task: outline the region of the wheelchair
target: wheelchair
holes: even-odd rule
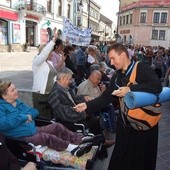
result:
[[[6,142],[8,147],[13,154],[18,158],[22,166],[23,165],[30,161],[31,161],[37,164],[37,169],[43,170],[50,169],[62,169],[60,170],[70,169],[75,170],[75,168],[71,166],[66,166],[60,163],[57,164],[52,162],[51,161],[42,159],[37,152],[36,145],[35,147],[32,143],[21,138],[6,138]],[[46,95],[38,95],[28,91],[19,91],[19,95],[21,100],[36,108],[40,111],[40,116],[35,120],[36,126],[41,126],[56,122],[52,113],[52,111],[50,107],[46,101]],[[94,151],[94,156],[89,159],[87,159],[86,165],[86,169],[88,169],[88,170],[92,169],[93,164],[97,157],[99,151],[101,147],[101,145],[96,147],[98,148]],[[78,125],[83,129],[79,132],[83,132],[85,136],[86,135],[88,134],[88,130],[83,126],[85,125]],[[32,150],[32,152],[31,153],[28,151]]]

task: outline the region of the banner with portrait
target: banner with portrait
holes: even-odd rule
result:
[[[92,29],[90,28],[86,28],[82,29],[75,26],[67,19],[66,18],[64,22],[63,35],[63,39],[64,41],[68,41],[71,44],[73,44],[81,46],[86,46],[90,44],[91,38]]]

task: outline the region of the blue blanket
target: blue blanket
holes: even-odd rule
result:
[[[167,102],[165,101],[170,101],[170,88],[168,87],[163,87],[163,89],[161,93],[157,95],[151,93],[143,92],[129,92],[125,95],[124,100],[125,103],[128,108],[131,109],[142,107],[155,104],[158,103]]]

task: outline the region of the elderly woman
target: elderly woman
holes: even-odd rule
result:
[[[57,35],[56,30],[55,28],[54,31],[54,36],[52,40],[47,44],[42,44],[39,48],[39,54],[34,58],[32,62],[33,80],[33,85],[32,89],[34,93],[35,92],[42,94],[48,94],[51,90],[54,84],[54,80],[56,75],[56,70],[54,67],[52,62],[50,61],[49,60],[50,54],[56,44]]]
[[[35,126],[35,122],[34,120],[38,114],[39,114],[37,110],[31,107],[30,107],[18,99],[18,93],[15,87],[15,85],[10,82],[1,82],[0,85],[0,132],[4,134],[5,136],[17,138],[22,137],[36,145],[40,145],[47,146],[58,151],[63,151],[65,150],[74,154],[78,156],[82,155],[90,149],[92,145],[92,143],[87,143],[79,145],[83,140],[84,143],[83,136],[83,135],[73,132],[69,131],[66,127],[61,124],[57,123],[54,123],[46,126],[38,127]]]

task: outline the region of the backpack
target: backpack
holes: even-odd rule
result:
[[[126,117],[131,126],[136,130],[143,131],[149,130],[157,124],[161,117],[162,110],[162,106],[160,103],[156,103],[153,105],[151,105],[143,107],[131,109],[128,109],[128,108],[125,104],[122,97],[121,99],[120,97],[120,105],[122,117],[125,123],[124,117],[125,118]],[[127,86],[130,84],[135,84],[136,82],[135,83],[136,76],[136,72],[138,63],[137,61],[133,69],[129,79],[129,84],[128,82]]]

